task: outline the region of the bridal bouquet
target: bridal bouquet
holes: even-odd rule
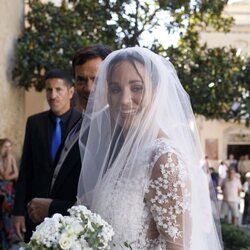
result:
[[[56,214],[51,218],[45,218],[44,222],[37,226],[35,231],[34,231],[30,241],[28,244],[25,244],[19,249],[28,250],[34,249],[39,250],[49,249],[54,250],[108,250],[110,243],[114,234],[112,227],[106,222],[98,215],[93,213],[84,206],[74,206],[68,210],[70,215],[68,216],[63,216],[60,214]]]

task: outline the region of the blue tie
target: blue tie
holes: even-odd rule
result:
[[[54,159],[55,157],[58,149],[61,143],[61,126],[60,124],[61,120],[58,116],[56,119],[56,123],[52,137],[51,148],[51,156],[54,161]]]

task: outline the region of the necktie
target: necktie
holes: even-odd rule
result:
[[[61,120],[58,116],[56,119],[56,122],[54,130],[52,137],[51,148],[51,156],[54,161],[54,159],[56,154],[59,147],[61,143],[61,126],[60,124]]]

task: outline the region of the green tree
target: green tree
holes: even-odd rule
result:
[[[159,25],[159,14],[169,17],[163,22],[166,27],[166,32],[172,32],[178,28],[183,28],[186,20],[190,19],[190,14],[194,8],[190,5],[190,0],[169,1],[165,0],[154,1],[142,0],[62,0],[61,6],[55,6],[52,2],[44,3],[40,0],[27,0],[26,4],[28,10],[25,16],[25,23],[23,31],[17,43],[16,56],[16,64],[13,73],[14,77],[18,79],[18,84],[28,90],[32,85],[38,90],[43,89],[42,78],[45,71],[52,67],[69,67],[69,60],[76,49],[91,43],[98,43],[109,44],[114,48],[118,48],[139,45],[141,40],[142,33],[147,32],[152,32],[155,27]],[[159,42],[155,41],[154,46],[149,47],[155,51],[160,46]],[[197,1],[196,6],[200,6],[203,11],[207,11],[203,6],[203,1]],[[217,8],[214,12],[221,12]]]
[[[116,35],[114,25],[107,24],[106,20],[111,20],[111,15],[109,11],[102,11],[106,8],[105,3],[101,3],[97,0],[71,1],[62,1],[62,5],[58,7],[51,2],[43,3],[39,0],[29,0],[27,3],[28,11],[25,16],[25,25],[21,37],[17,40],[16,57],[16,63],[13,71],[13,75],[17,80],[19,86],[23,87],[27,90],[33,86],[39,91],[44,88],[43,81],[43,76],[46,70],[57,67],[62,68],[70,68],[70,60],[76,50],[91,43],[97,43],[101,41],[106,44],[112,44]]]
[[[185,88],[190,95],[194,110],[198,114],[204,114],[207,118],[238,119],[247,114],[250,105],[248,100],[249,90],[249,59],[242,58],[234,48],[219,48],[209,49],[206,44],[199,44],[199,32],[208,28],[224,32],[229,32],[233,19],[229,17],[223,17],[222,12],[227,0],[159,0],[155,1],[149,0],[62,0],[62,4],[58,7],[51,3],[43,3],[39,0],[28,0],[27,5],[29,10],[25,16],[25,26],[22,34],[17,43],[16,56],[16,64],[12,75],[17,79],[18,85],[27,89],[33,86],[38,90],[43,90],[43,83],[42,78],[46,70],[53,67],[68,68],[73,54],[78,48],[95,43],[101,43],[111,45],[114,49],[124,47],[140,45],[142,41],[142,37],[145,32],[152,33],[157,26],[164,25],[167,34],[176,33],[180,38],[179,43],[166,49],[156,37],[152,43],[148,43],[148,48],[170,58],[177,70],[179,76]],[[233,102],[239,103],[239,108],[234,111],[230,111]]]
[[[214,119],[212,118],[228,120],[232,118],[239,121],[243,117],[247,118],[249,113],[249,95],[250,89],[249,64],[250,63],[249,58],[243,58],[237,54],[237,50],[233,48],[207,48],[206,44],[197,46],[194,50],[186,46],[176,48],[172,47],[168,49],[168,54],[176,68],[181,81],[191,98],[193,108],[197,114],[201,114],[208,118]],[[235,110],[231,109],[234,104],[237,108]]]
[[[207,118],[213,118],[226,120],[233,119],[239,121],[244,118],[248,126],[249,123],[250,105],[250,73],[249,71],[250,59],[240,55],[235,48],[218,47],[216,48],[208,48],[207,44],[201,44],[199,41],[199,31],[213,28],[217,31],[228,32],[233,20],[232,18],[225,18],[220,14],[224,7],[222,1],[218,1],[219,5],[211,5],[205,0],[201,6],[194,6],[194,10],[190,12],[185,32],[180,35],[180,40],[177,47],[172,46],[167,49],[167,53],[171,60],[175,66],[181,81],[187,91],[190,95],[193,108],[196,113],[204,115]],[[184,11],[177,13],[176,19],[183,20]],[[202,14],[205,9],[207,11]]]

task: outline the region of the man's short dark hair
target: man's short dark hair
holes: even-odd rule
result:
[[[77,65],[81,65],[85,63],[87,61],[91,59],[99,58],[99,56],[103,60],[112,52],[110,48],[106,46],[98,44],[96,44],[83,48],[79,49],[75,54],[72,61],[73,74],[74,74],[75,68]]]
[[[73,86],[73,80],[71,75],[66,71],[59,69],[53,69],[49,71],[48,71],[46,75],[45,76],[45,81],[49,79],[56,78],[63,79],[65,82],[69,87]]]

